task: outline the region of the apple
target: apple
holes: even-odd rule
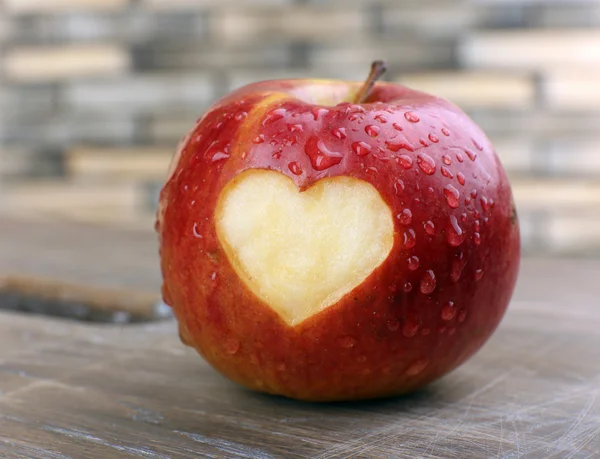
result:
[[[164,301],[173,308],[182,341],[228,378],[252,390],[310,401],[353,400],[392,396],[414,391],[450,372],[479,350],[497,328],[508,306],[516,282],[520,259],[519,227],[509,181],[493,147],[483,131],[458,107],[443,99],[398,84],[376,81],[386,68],[377,60],[365,83],[325,80],[262,81],[245,86],[218,100],[181,141],[161,193],[157,220]]]

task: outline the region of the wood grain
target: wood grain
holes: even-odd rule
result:
[[[408,397],[360,403],[308,404],[251,393],[220,377],[192,351],[179,344],[174,322],[111,326],[87,324],[0,311],[0,458],[200,458],[392,458],[592,458],[600,456],[600,310],[598,306],[600,262],[595,260],[526,259],[523,263],[518,289],[505,320],[488,344],[470,361],[430,387]],[[55,278],[106,286],[159,290],[155,239],[151,233],[117,231],[92,227],[0,220],[0,273],[15,272],[42,275],[52,272]]]

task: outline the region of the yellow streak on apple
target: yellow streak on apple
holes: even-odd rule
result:
[[[336,177],[322,179],[301,193],[291,179],[278,172],[256,169],[243,172],[230,181],[221,193],[215,214],[217,235],[231,264],[246,286],[258,297],[277,312],[283,321],[293,326],[336,303],[346,294],[359,285],[387,258],[393,246],[394,226],[391,210],[374,187],[367,182],[351,177]]]

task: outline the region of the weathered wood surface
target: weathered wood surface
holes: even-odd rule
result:
[[[518,289],[510,310],[494,337],[471,361],[423,391],[408,397],[370,402],[318,405],[301,403],[250,393],[223,379],[192,352],[180,344],[172,321],[133,325],[95,325],[9,312],[0,312],[0,458],[187,458],[206,457],[279,458],[330,458],[363,457],[386,458],[600,458],[600,260],[524,260]],[[150,233],[121,232],[108,229],[0,221],[0,273],[40,274],[93,285],[158,291],[159,280],[154,236]]]

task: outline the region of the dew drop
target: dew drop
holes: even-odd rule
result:
[[[429,365],[429,361],[426,359],[421,359],[414,362],[409,366],[405,372],[406,375],[411,376],[415,376],[421,373]]]
[[[423,276],[420,283],[420,292],[427,295],[432,293],[435,289],[437,281],[434,272],[431,270],[427,270]]]
[[[303,131],[303,125],[299,124],[294,124],[288,123],[287,126],[288,130],[293,133],[298,132],[298,133],[302,133]]]
[[[468,197],[465,197],[465,204],[467,207],[471,204],[472,198],[470,196],[466,196]]]
[[[460,217],[461,222],[465,223],[467,220],[467,215],[466,213],[462,213]]]
[[[399,131],[403,131],[403,127],[399,124],[397,123],[393,123],[392,125],[395,130]]]
[[[444,166],[443,167],[442,165],[441,170],[442,175],[448,178],[452,179],[454,176],[450,170]]]
[[[326,109],[321,107],[314,107],[312,110],[312,114],[315,121],[317,121],[320,117],[324,116],[329,113],[329,110]]]
[[[444,164],[449,165],[451,165],[452,161],[450,157],[446,154],[442,156],[442,160]]]
[[[476,281],[479,281],[483,277],[484,271],[483,269],[477,269],[475,272],[474,277]]]
[[[400,213],[397,217],[403,225],[410,225],[412,221],[412,213],[410,209],[406,208]]]
[[[360,141],[352,143],[351,147],[353,151],[357,156],[362,157],[366,156],[367,155],[371,152],[372,148],[370,145],[362,141]]]
[[[409,229],[408,231],[404,232],[403,239],[403,247],[407,249],[413,248],[415,246],[416,242],[416,237],[415,233],[413,229]]]
[[[374,125],[368,125],[366,126],[365,127],[365,132],[371,137],[376,137],[379,135],[380,129],[378,126]]]
[[[377,121],[383,124],[387,123],[387,121],[388,121],[386,116],[381,114],[379,114],[374,117],[374,119]]]
[[[483,210],[487,212],[489,208],[489,206],[487,198],[484,196],[483,195],[480,199],[480,202]]]
[[[416,113],[408,111],[404,113],[404,116],[406,120],[412,123],[416,123],[420,121],[420,117]]]
[[[466,308],[465,310],[464,308],[460,310],[458,314],[458,321],[462,323],[463,322],[465,321],[467,314]]]
[[[417,154],[417,163],[419,167],[425,174],[429,175],[433,175],[435,172],[435,166],[436,168],[435,161],[430,156],[424,153]]]
[[[413,164],[413,159],[409,156],[405,155],[401,155],[396,158],[396,162],[402,167],[407,170],[412,168]]]
[[[473,228],[475,232],[479,232],[480,230],[480,222],[479,220],[475,220],[473,224]]]
[[[337,127],[339,128],[334,128],[332,131],[332,135],[337,138],[341,140],[347,138],[347,134],[345,128],[341,127]]]
[[[300,175],[304,172],[303,171],[301,167],[298,163],[294,161],[295,162],[290,162],[288,165],[289,170],[295,175]]]
[[[399,321],[396,319],[391,319],[387,321],[386,325],[388,329],[389,330],[393,332],[398,331],[400,326],[400,321]]]
[[[472,199],[473,198],[476,198],[478,193],[476,189],[473,189],[470,194],[471,194]]]
[[[323,171],[338,164],[342,161],[343,157],[342,153],[332,151],[327,148],[323,141],[313,136],[305,145],[305,152],[309,158],[313,168],[318,171]]]
[[[472,139],[473,144],[479,151],[483,151],[483,146],[480,144],[474,139]]]
[[[424,138],[420,138],[419,141],[421,145],[425,147],[429,145],[428,144],[427,142]]]
[[[273,110],[267,114],[262,124],[265,126],[279,120],[283,118],[286,112],[287,111],[283,108],[280,108]]]
[[[463,156],[461,156],[463,155],[459,153],[455,153],[457,154],[455,155],[458,162],[462,163],[464,160]]]
[[[462,244],[465,238],[465,234],[462,229],[459,225],[457,219],[454,215],[449,216],[450,223],[450,227],[447,234],[447,239],[449,244],[456,247]]]
[[[407,293],[411,291],[412,289],[412,284],[410,282],[406,282],[403,287],[403,291]]]
[[[448,335],[451,336],[455,334],[456,330],[456,328],[454,327],[450,327],[448,330]]]
[[[416,321],[408,319],[404,324],[402,328],[402,333],[405,337],[409,338],[413,337],[417,334],[419,329],[419,325]]]
[[[437,143],[439,142],[439,138],[435,135],[433,134],[429,134],[428,139],[433,143]]]
[[[460,185],[464,186],[466,181],[465,178],[464,173],[463,175],[460,171],[458,174],[457,172],[457,181],[458,181]]]
[[[236,121],[241,121],[248,116],[248,113],[246,112],[239,112],[241,113],[237,113],[234,118],[235,118]]]
[[[446,128],[445,127],[441,129],[442,133],[446,136],[450,136],[450,131]]]
[[[263,134],[260,134],[253,139],[253,143],[258,144],[264,143],[265,139]]]
[[[405,187],[403,180],[399,179],[395,181],[394,185],[394,189],[396,194],[399,195],[404,191]]]
[[[467,155],[471,161],[475,161],[476,157],[477,159],[477,154],[471,150],[467,148],[463,150]]]
[[[194,222],[192,230],[194,237],[199,238],[203,238],[203,237],[199,231],[198,225],[199,226],[197,222]]]
[[[462,252],[460,252],[457,257],[453,260],[451,274],[451,279],[455,284],[459,280],[466,264],[467,263]]]
[[[457,208],[459,205],[460,194],[458,190],[451,184],[447,184],[444,188],[444,195],[448,204],[452,208]]]
[[[476,232],[473,235],[473,241],[475,245],[479,246],[481,243],[481,237],[480,233]]]
[[[405,142],[400,142],[396,143],[390,142],[386,142],[386,148],[391,151],[393,152],[397,152],[401,150],[406,150],[412,152],[414,152],[414,148],[409,144]]]
[[[230,155],[224,152],[216,152],[212,157],[212,162],[216,162],[228,159],[230,156]]]
[[[241,345],[240,341],[239,341],[235,339],[229,339],[225,341],[225,352],[230,355],[235,355],[239,350]]]
[[[425,230],[425,231],[428,235],[432,236],[436,234],[436,231],[434,223],[431,221],[427,221],[424,226]]]
[[[445,304],[443,308],[442,307],[441,316],[442,320],[447,321],[451,321],[455,316],[457,311],[454,302],[450,301],[449,302]]]
[[[370,166],[365,169],[365,171],[366,173],[371,175],[374,176],[379,173],[376,167]]]
[[[445,326],[439,326],[437,332],[438,330],[438,334],[445,334],[447,330],[447,327]]]
[[[415,256],[412,256],[408,258],[408,266],[411,271],[414,271],[418,269],[419,267],[419,258]]]
[[[277,151],[276,151],[272,153],[272,157],[275,159],[280,159],[281,157],[281,150]]]
[[[342,347],[348,349],[355,347],[358,342],[357,338],[351,335],[344,335],[337,338],[337,340],[338,344]]]

